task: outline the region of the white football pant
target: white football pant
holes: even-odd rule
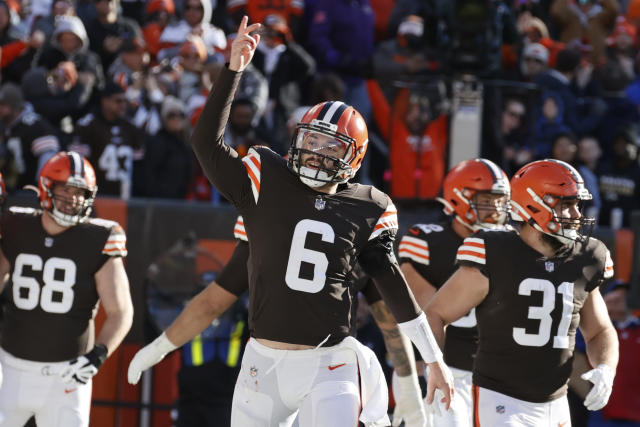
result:
[[[68,366],[68,362],[61,362],[51,363],[30,361],[17,358],[0,348],[0,361],[4,374],[3,383],[0,389],[0,411],[5,419],[1,427],[23,427],[30,417],[35,416],[37,427],[87,427],[89,423],[89,417],[91,401],[91,381],[83,385],[75,383],[64,383],[60,377],[60,372]]]
[[[328,426],[333,427],[352,427],[358,424],[360,408],[360,397],[358,377],[358,366],[356,354],[349,349],[333,347],[290,351],[273,349],[260,344],[254,339],[250,339],[246,347],[233,398],[231,427],[265,427],[269,426],[290,427],[298,414],[300,427]]]
[[[520,400],[491,390],[473,385],[474,403],[474,426],[502,426],[515,427],[548,426],[571,427],[571,421],[568,402],[566,395],[549,402],[537,403]]]

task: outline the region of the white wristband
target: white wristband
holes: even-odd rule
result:
[[[150,346],[153,348],[155,353],[164,355],[176,349],[178,347],[171,342],[166,335],[164,331],[163,333],[152,342]]]
[[[443,360],[442,352],[439,347],[431,330],[426,317],[423,311],[418,317],[412,320],[398,324],[398,326],[403,333],[408,336],[418,349],[425,363],[431,363]]]

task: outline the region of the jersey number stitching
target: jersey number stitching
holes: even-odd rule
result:
[[[550,338],[553,319],[552,320],[551,314],[555,307],[556,294],[556,288],[550,281],[539,279],[527,278],[521,282],[518,289],[518,294],[526,296],[530,296],[532,291],[538,291],[543,293],[543,301],[542,306],[530,306],[528,312],[528,318],[533,319],[540,320],[538,331],[536,334],[526,333],[525,328],[513,328],[513,337],[516,343],[525,346],[541,347],[547,344]],[[568,331],[570,326],[573,309],[574,284],[569,282],[562,282],[557,290],[562,296],[562,310],[561,319],[558,326],[558,334],[554,337],[553,348],[565,349],[569,347]]]
[[[316,293],[322,290],[326,281],[326,272],[329,264],[327,256],[324,253],[305,248],[305,244],[307,233],[311,232],[321,235],[322,241],[330,243],[334,243],[335,235],[334,231],[330,225],[326,223],[308,219],[304,219],[297,224],[294,231],[285,278],[286,285],[294,290],[311,293]],[[300,272],[301,266],[303,262],[312,264],[314,268],[313,279],[300,278]]]
[[[55,313],[66,313],[71,309],[74,299],[74,292],[72,288],[76,282],[76,274],[77,268],[75,263],[69,259],[54,257],[48,259],[44,264],[41,256],[30,254],[19,254],[15,261],[15,268],[12,276],[13,286],[13,299],[17,308],[25,310],[32,310],[37,307],[39,303],[44,312]],[[44,284],[42,288],[35,278],[22,275],[25,266],[29,266],[34,271],[41,271]],[[62,280],[56,279],[56,271],[63,271]],[[26,296],[21,291],[26,288]],[[62,297],[54,299],[57,294]]]

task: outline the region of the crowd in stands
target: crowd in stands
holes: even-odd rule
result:
[[[629,212],[640,207],[640,166],[638,160],[640,113],[640,36],[640,0],[342,0],[0,0],[0,168],[10,189],[17,190],[34,183],[38,167],[58,149],[74,149],[87,156],[96,169],[101,196],[215,200],[219,197],[201,173],[187,142],[205,100],[227,56],[239,20],[245,15],[264,24],[256,58],[245,72],[231,111],[227,140],[242,156],[252,145],[263,144],[285,155],[293,126],[307,106],[329,99],[339,99],[357,108],[367,120],[371,134],[370,154],[358,177],[361,182],[372,183],[386,190],[395,199],[431,199],[437,196],[446,170],[452,100],[451,84],[459,75],[469,72],[485,84],[482,126],[482,154],[512,173],[532,159],[554,157],[577,165],[595,198],[588,209],[605,225],[629,226]],[[471,39],[482,41],[469,47]],[[469,50],[477,55],[469,61]]]

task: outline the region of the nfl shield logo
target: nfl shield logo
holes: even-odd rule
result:
[[[256,377],[258,373],[258,369],[257,368],[252,366],[249,371],[250,376],[255,377]]]
[[[547,272],[553,272],[554,270],[554,263],[551,261],[546,261],[545,264],[545,268]]]
[[[321,196],[318,196],[315,201],[315,208],[318,210],[323,210],[325,207],[325,202],[322,198]]]
[[[500,405],[496,406],[496,413],[501,414],[503,414],[505,411],[505,407],[503,405]]]
[[[45,247],[52,247],[53,245],[53,238],[49,237],[45,237],[44,243]]]

